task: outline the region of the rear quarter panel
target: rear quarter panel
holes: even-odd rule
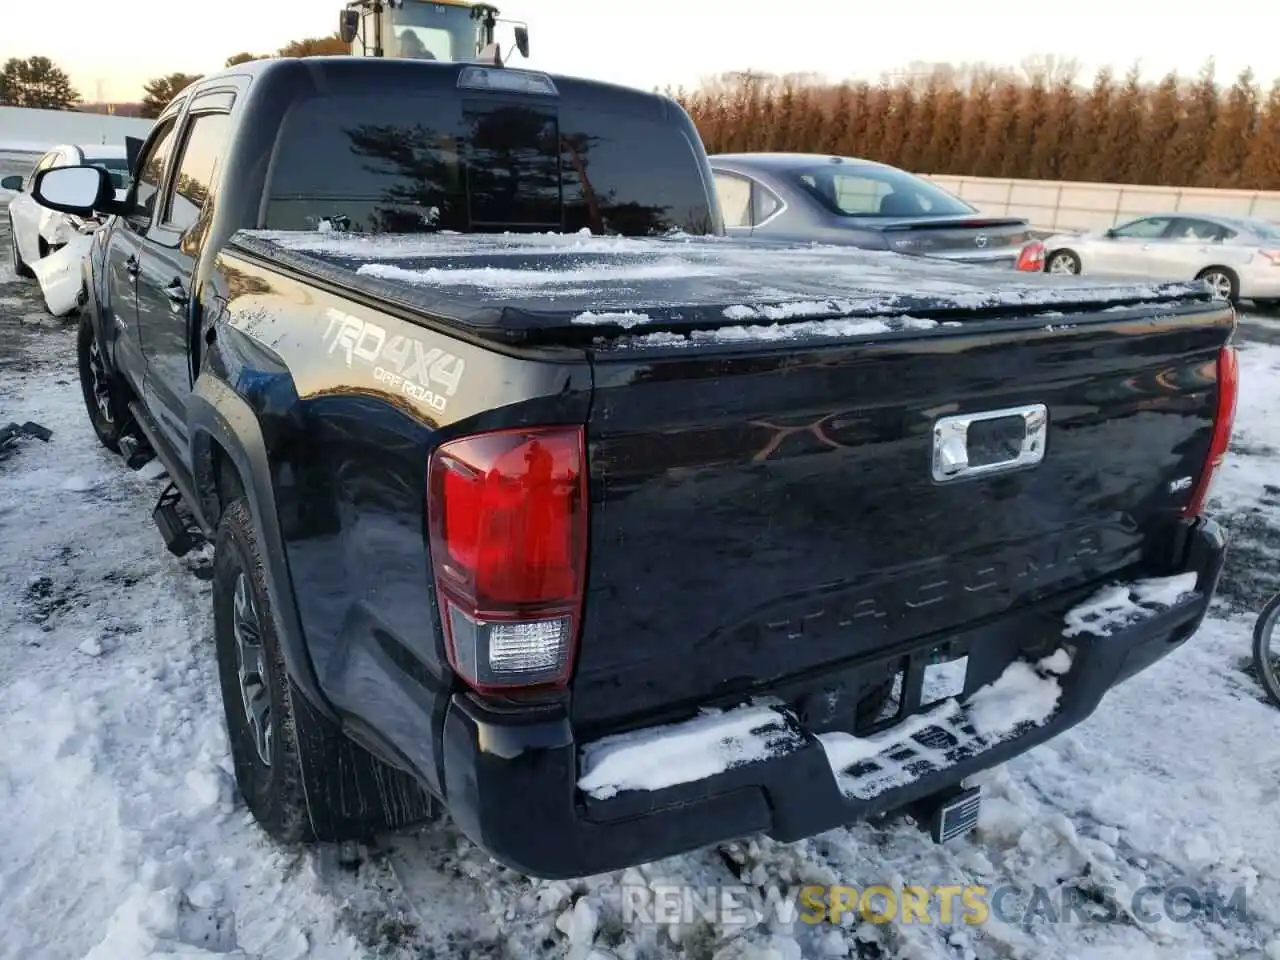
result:
[[[307,656],[321,692],[337,712],[383,738],[375,744],[404,759],[438,789],[439,783],[431,724],[439,719],[452,683],[436,615],[425,531],[426,468],[432,447],[457,434],[536,423],[585,423],[591,373],[579,354],[520,356],[501,354],[328,293],[263,266],[224,253],[216,264],[216,282],[223,307],[203,335],[213,338],[200,376],[220,379],[249,404],[260,424],[291,590],[282,592],[295,604]],[[197,438],[196,471],[210,471],[209,436]]]

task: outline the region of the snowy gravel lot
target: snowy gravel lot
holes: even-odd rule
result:
[[[1280,582],[1280,319],[1248,318],[1242,327],[1242,393],[1233,456],[1218,487],[1217,510],[1234,531],[1231,559],[1215,615],[1185,648],[1112,693],[1089,722],[984,777],[986,799],[979,832],[943,849],[904,821],[857,826],[797,844],[741,843],[579,883],[538,883],[498,867],[442,822],[341,858],[334,849],[288,850],[268,843],[234,793],[216,683],[207,585],[164,551],[149,514],[164,481],[152,469],[133,474],[94,442],[75,377],[73,325],[45,316],[33,285],[16,279],[9,265],[7,223],[0,210],[0,422],[35,420],[54,431],[49,444],[24,439],[0,458],[0,958],[130,960],[171,955],[270,958],[444,957],[789,960],[802,957],[919,958],[1280,958],[1280,736],[1280,713],[1265,704],[1247,666],[1252,615]],[[1111,923],[1081,919],[981,924],[763,922],[742,927],[700,921],[684,929],[622,923],[623,886],[668,881],[730,885],[740,876],[750,885],[822,883],[1015,886],[1027,896],[1040,884],[1053,902],[1107,903],[1102,887],[1117,891]],[[1226,900],[1243,888],[1244,912],[1183,922],[1129,914],[1130,891],[1179,885]]]

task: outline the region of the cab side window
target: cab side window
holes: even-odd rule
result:
[[[151,223],[155,212],[155,206],[175,140],[175,121],[171,119],[165,122],[157,138],[153,141],[149,150],[139,159],[134,208],[129,217],[144,228]]]
[[[230,117],[224,113],[197,114],[191,118],[183,144],[172,192],[167,196],[161,220],[162,226],[185,235],[199,222],[214,181],[214,176],[228,137]]]

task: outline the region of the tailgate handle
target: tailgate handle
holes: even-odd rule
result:
[[[1043,403],[940,418],[934,423],[932,453],[932,477],[938,483],[1023,469],[1040,463],[1045,455],[1048,419],[1047,408]]]

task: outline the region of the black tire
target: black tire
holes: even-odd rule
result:
[[[290,680],[271,608],[262,551],[247,500],[240,494],[225,507],[216,536],[212,583],[216,650],[223,703],[238,787],[253,815],[271,837],[285,843],[366,839],[381,831],[398,829],[435,817],[436,804],[411,775],[381,762],[346,736],[337,725],[315,709]],[[235,631],[237,585],[242,581],[256,616],[258,647],[255,656],[263,701],[242,694],[240,644]],[[262,744],[250,719],[250,702],[268,711],[271,736]]]
[[[82,311],[79,319],[78,334],[78,360],[79,376],[86,410],[95,433],[103,446],[115,453],[120,453],[120,440],[129,428],[131,421],[127,400],[128,395],[118,376],[106,367],[105,360],[98,347],[96,332],[89,311]]]
[[[1253,635],[1253,658],[1255,673],[1269,700],[1280,708],[1280,677],[1277,673],[1277,665],[1272,655],[1271,646],[1272,635],[1280,618],[1280,593],[1266,604],[1256,620]]]
[[[269,835],[281,842],[292,843],[313,839],[304,788],[287,673],[275,628],[261,550],[246,500],[242,498],[232,501],[223,513],[216,537],[212,585],[216,651],[224,709],[238,788],[255,818]],[[236,590],[244,589],[256,620],[260,692],[267,714],[261,740],[255,733],[242,691],[240,645],[236,632]]]
[[[12,266],[14,271],[17,276],[30,279],[35,277],[35,273],[30,268],[22,259],[19,250],[16,239],[16,233],[12,217],[9,217],[9,228],[11,240],[11,252]]]
[[[1211,266],[1197,273],[1196,279],[1207,281],[1216,292],[1224,296],[1233,304],[1239,299],[1239,279],[1235,272],[1229,268],[1220,266]]]
[[[1082,265],[1079,257],[1074,251],[1066,249],[1052,251],[1045,259],[1045,272],[1065,274],[1080,274]],[[1054,269],[1056,263],[1061,269]]]

